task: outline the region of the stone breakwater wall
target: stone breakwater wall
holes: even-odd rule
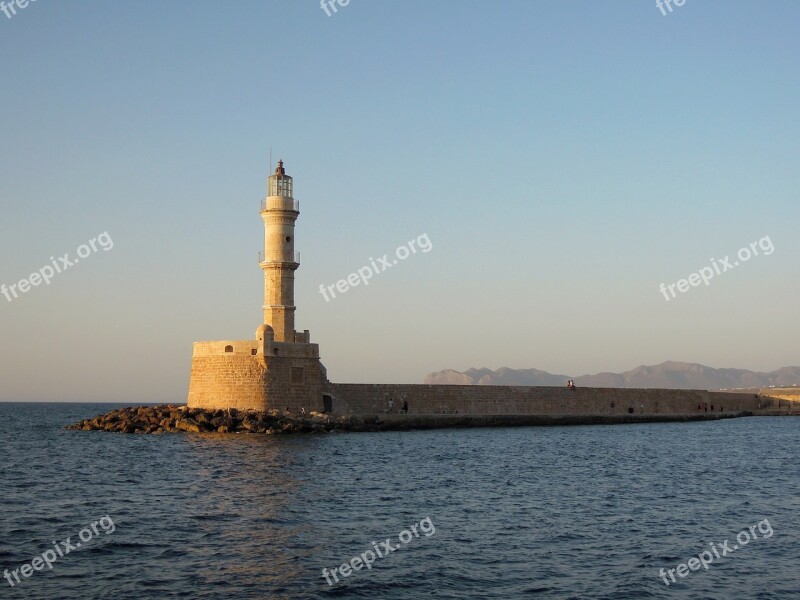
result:
[[[751,393],[730,393],[689,390],[599,388],[534,387],[522,386],[347,384],[330,384],[331,407],[334,414],[386,414],[391,401],[393,413],[397,413],[407,401],[409,414],[444,415],[526,415],[553,416],[646,415],[690,415],[736,413],[766,409],[776,406],[776,400]]]
[[[525,426],[552,426],[690,421],[703,421],[752,416],[753,412],[731,412],[690,415],[584,415],[562,416],[522,415],[439,415],[399,414],[369,415],[333,415],[318,413],[298,415],[275,410],[263,411],[228,409],[195,409],[184,406],[165,405],[124,408],[67,426],[67,429],[135,434],[163,434],[173,432],[212,434],[273,434],[384,431],[399,431],[419,429]]]
[[[545,387],[354,384],[328,384],[327,388],[332,410],[329,414],[311,411],[270,409],[266,410],[168,405],[123,408],[68,426],[69,429],[154,434],[171,432],[276,434],[289,433],[321,433],[335,431],[370,431],[465,427],[572,425],[708,420],[746,416],[800,414],[800,402],[749,393],[733,393],[686,390],[586,388],[573,389]],[[400,410],[407,401],[409,414],[401,414]],[[390,399],[393,405],[391,412],[387,413]]]

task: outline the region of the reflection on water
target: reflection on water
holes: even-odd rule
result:
[[[227,586],[238,580],[262,589],[290,591],[310,582],[298,580],[297,558],[311,558],[321,552],[320,533],[313,523],[297,518],[297,505],[304,506],[303,491],[310,477],[304,475],[306,465],[313,461],[313,439],[301,438],[282,440],[288,443],[275,443],[273,437],[212,435],[208,436],[187,436],[185,443],[188,461],[196,466],[188,497],[193,519],[202,524],[204,553],[198,554],[198,575],[207,582],[216,581],[222,570]]]

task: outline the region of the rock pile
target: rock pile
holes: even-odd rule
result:
[[[266,412],[231,409],[225,410],[212,410],[173,405],[159,405],[116,409],[109,413],[84,420],[66,428],[77,430],[97,430],[126,433],[158,434],[177,431],[201,433],[245,433],[268,434],[299,433],[321,433],[337,430],[374,430],[380,428],[381,422],[376,418],[345,416],[334,417],[330,415],[313,412],[306,416],[290,414],[284,411],[272,410]]]

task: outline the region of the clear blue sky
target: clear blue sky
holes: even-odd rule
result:
[[[115,248],[99,252],[10,303],[0,295],[0,400],[185,401],[193,340],[250,339],[261,318],[263,278],[255,257],[264,240],[258,207],[270,169],[269,154],[284,159],[301,206],[296,239],[302,258],[296,285],[297,325],[318,342],[331,379],[340,382],[421,382],[427,371],[484,367],[538,368],[573,375],[678,360],[764,371],[800,363],[797,344],[800,170],[800,3],[793,0],[688,0],[665,17],[651,0],[620,2],[353,0],[328,18],[316,0],[131,2],[38,0],[8,19],[0,13],[0,149],[0,283],[12,284],[106,230]],[[434,246],[329,302],[317,291],[425,232]],[[759,256],[667,302],[658,290],[766,235],[774,245],[774,254]]]

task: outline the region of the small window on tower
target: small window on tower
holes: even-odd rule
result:
[[[231,345],[227,345],[224,350],[227,353],[232,353],[233,351],[233,346]]]
[[[290,236],[286,236],[285,240],[286,242],[290,242],[291,241],[291,237]]]

